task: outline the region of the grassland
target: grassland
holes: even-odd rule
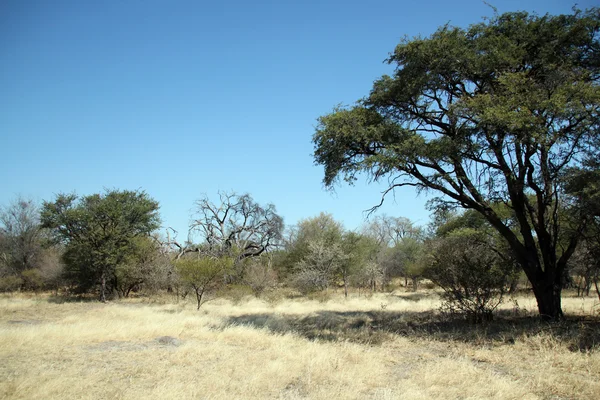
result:
[[[600,394],[599,306],[597,299],[564,298],[567,321],[557,325],[547,325],[534,318],[535,302],[523,296],[505,304],[496,322],[475,326],[441,316],[435,311],[439,301],[433,293],[395,293],[345,299],[340,295],[333,295],[330,300],[284,299],[269,302],[249,297],[236,303],[221,298],[205,304],[199,312],[191,302],[175,302],[171,297],[159,300],[137,299],[102,304],[97,302],[65,302],[47,295],[6,295],[0,299],[0,398],[15,399],[234,399],[257,398],[296,399],[594,399]]]

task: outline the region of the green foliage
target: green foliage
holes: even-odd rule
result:
[[[229,257],[201,257],[197,258],[186,258],[178,260],[174,263],[175,269],[179,276],[181,282],[185,285],[187,285],[193,289],[197,300],[197,309],[200,309],[201,306],[207,299],[206,295],[212,292],[223,286],[225,282],[224,278],[231,270],[234,264],[234,260]]]
[[[145,192],[108,190],[104,193],[91,195],[80,198],[74,195],[59,194],[54,202],[44,202],[41,214],[42,226],[51,230],[55,242],[64,244],[65,250],[63,258],[66,265],[66,276],[83,291],[88,291],[101,284],[102,300],[105,300],[106,291],[116,290],[117,269],[128,263],[136,250],[136,238],[147,237],[159,226],[158,203],[150,198]]]
[[[344,290],[346,298],[348,294],[348,285],[352,282],[360,286],[369,287],[374,289],[376,285],[381,279],[381,275],[373,272],[380,268],[373,269],[380,247],[374,238],[354,232],[346,232],[342,239],[342,249],[344,257],[340,266],[338,273],[344,284]]]
[[[170,263],[167,257],[160,252],[159,245],[156,240],[147,236],[132,237],[127,257],[115,268],[115,287],[119,295],[124,297],[128,297],[131,291],[140,289],[143,285],[152,289],[160,288],[168,279],[168,275],[171,271]]]
[[[564,212],[564,217],[571,226],[577,227],[577,224],[572,222],[581,219],[581,215],[589,216],[588,223],[581,232],[583,237],[574,258],[570,261],[572,273],[576,274],[579,281],[578,288],[578,293],[588,295],[593,283],[600,300],[600,168],[600,161],[596,159],[588,159],[582,167],[569,169],[563,177],[564,189],[568,197],[569,202]]]
[[[399,262],[401,271],[404,276],[409,278],[412,280],[413,290],[417,291],[418,281],[423,277],[423,270],[424,266],[423,262],[424,252],[424,247],[423,242],[412,238],[405,238],[395,246],[394,250],[397,254],[397,259]]]
[[[540,314],[555,319],[561,317],[560,294],[563,274],[589,216],[582,215],[575,228],[566,230],[556,211],[562,200],[557,188],[559,178],[566,169],[579,166],[585,157],[592,158],[598,148],[600,101],[600,63],[599,50],[600,8],[576,12],[572,15],[544,16],[530,15],[524,12],[502,14],[466,29],[445,25],[428,38],[416,38],[403,40],[387,60],[396,66],[393,76],[384,76],[376,81],[369,96],[352,108],[337,108],[330,114],[321,117],[313,138],[315,162],[324,166],[324,183],[329,187],[342,178],[351,183],[363,172],[375,180],[386,178],[391,182],[390,191],[399,186],[409,185],[421,190],[431,190],[440,196],[438,203],[456,205],[477,211],[504,237],[531,283],[538,302]],[[494,206],[503,202],[515,217],[508,222]]]
[[[322,213],[315,217],[301,220],[295,230],[290,241],[287,246],[288,253],[287,262],[290,265],[294,265],[302,260],[309,252],[309,245],[313,242],[320,242],[327,246],[341,243],[344,230],[342,224],[334,219],[331,214]]]
[[[338,222],[329,214],[322,213],[318,216],[300,221],[287,246],[288,253],[286,259],[287,265],[292,269],[291,280],[292,285],[304,294],[328,288],[331,283],[335,279],[345,257],[342,247],[342,239],[344,232],[342,224]]]

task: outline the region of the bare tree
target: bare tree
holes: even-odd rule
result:
[[[255,202],[249,194],[240,195],[233,193],[219,192],[219,203],[215,204],[206,196],[196,202],[196,213],[190,228],[192,232],[198,232],[204,241],[204,248],[196,249],[215,256],[226,255],[233,256],[237,262],[246,258],[258,256],[272,248],[279,246],[282,242],[283,220],[277,213],[274,205],[270,204],[264,207]]]
[[[308,242],[308,252],[296,266],[297,273],[295,274],[294,281],[295,286],[303,293],[308,293],[312,291],[327,289],[331,283],[335,278],[336,274],[342,266],[347,257],[344,253],[340,243],[328,243],[322,239],[318,238]]]
[[[14,275],[19,274],[26,270],[36,268],[43,249],[41,245],[42,237],[42,232],[39,221],[39,209],[37,205],[33,200],[19,197],[6,207],[0,208],[0,235],[2,239],[0,242],[0,262],[7,273]]]
[[[377,240],[378,244],[382,246],[393,247],[399,244],[404,238],[422,239],[424,235],[423,229],[420,227],[415,225],[409,218],[403,217],[392,217],[384,214],[375,217],[368,223],[363,226],[362,231],[364,235],[369,236]]]

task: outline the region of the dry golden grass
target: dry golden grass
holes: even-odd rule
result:
[[[209,302],[198,312],[192,303],[150,302],[141,299],[103,304],[95,302],[51,302],[47,296],[3,296],[0,302],[0,397],[15,399],[123,399],[138,398],[161,399],[239,399],[249,398],[312,399],[482,399],[597,398],[600,391],[600,351],[596,349],[598,302],[593,299],[565,298],[564,307],[568,314],[588,316],[557,326],[547,326],[528,316],[535,308],[535,301],[524,297],[504,305],[504,321],[483,327],[445,320],[434,311],[439,304],[436,296],[425,293],[398,293],[392,295],[378,294],[369,298],[354,296],[345,301],[339,294],[324,302],[303,299],[283,300],[275,304],[252,298],[235,304],[222,299]]]

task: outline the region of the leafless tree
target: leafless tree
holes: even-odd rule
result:
[[[336,273],[342,266],[347,257],[339,243],[328,243],[322,239],[313,239],[308,244],[308,252],[304,257],[296,266],[297,273],[294,278],[294,284],[301,292],[306,293],[316,290],[322,290],[327,289],[335,277]]]
[[[37,267],[38,262],[43,249],[41,243],[43,234],[39,222],[39,209],[37,205],[33,200],[19,197],[6,207],[0,208],[0,234],[1,238],[0,249],[0,262],[5,270],[10,274],[19,274],[23,271]]]
[[[270,204],[264,207],[255,202],[249,194],[240,195],[233,193],[219,192],[219,203],[214,203],[206,196],[196,201],[196,213],[191,225],[191,231],[200,235],[204,242],[205,248],[198,249],[213,255],[228,255],[233,257],[238,261],[251,257],[258,256],[272,248],[282,245],[283,219],[277,214],[275,206]]]
[[[417,226],[409,219],[405,217],[394,217],[383,214],[375,217],[368,223],[363,226],[362,233],[375,239],[376,239],[379,245],[389,247],[393,247],[399,244],[404,238],[422,239],[424,235],[423,229],[421,227]]]

